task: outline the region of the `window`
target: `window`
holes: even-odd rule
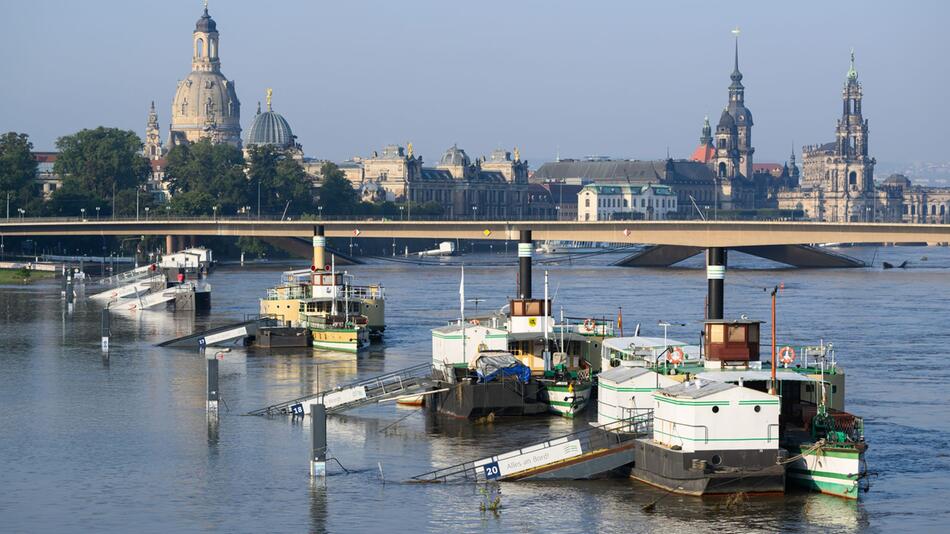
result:
[[[196,57],[202,57],[204,53],[204,43],[203,39],[198,38],[196,41],[195,53]]]
[[[719,176],[721,177],[725,177],[726,175],[726,165],[724,162],[720,162],[719,165]]]
[[[856,185],[857,183],[857,179],[856,172],[852,170],[849,174],[849,185]]]
[[[623,199],[623,206],[624,208],[628,207],[628,201],[627,199]]]
[[[589,208],[590,206],[590,198],[588,197],[589,198],[585,198],[585,207]]]
[[[713,406],[712,408],[712,412],[714,413],[718,413],[719,411],[719,407],[717,406]]]
[[[641,199],[641,208],[645,208],[646,206],[646,199],[642,198]]]

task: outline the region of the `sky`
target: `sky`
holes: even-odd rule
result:
[[[726,101],[733,58],[733,28],[740,27],[739,52],[747,105],[755,120],[752,137],[757,162],[784,162],[794,147],[832,140],[852,46],[864,92],[864,115],[870,122],[870,151],[881,162],[950,161],[947,146],[950,35],[945,30],[950,1],[692,1],[672,2],[520,0],[441,1],[211,0],[209,9],[219,28],[222,73],[236,83],[246,129],[268,86],[274,90],[273,108],[287,118],[307,156],[340,161],[381,149],[385,144],[411,142],[427,163],[436,163],[443,150],[456,143],[472,157],[516,146],[533,167],[552,159],[593,155],[643,159],[687,157],[697,145],[704,115],[715,125]],[[166,138],[176,83],[190,72],[192,32],[202,10],[202,0],[0,0],[0,131],[28,132],[37,150],[52,150],[58,137],[102,125],[134,130],[143,137],[149,103],[155,101]]]

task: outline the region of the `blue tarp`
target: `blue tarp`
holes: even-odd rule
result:
[[[478,359],[476,369],[477,374],[481,383],[489,382],[501,377],[509,376],[513,376],[523,383],[529,383],[531,376],[531,370],[510,354],[489,355],[483,355]]]

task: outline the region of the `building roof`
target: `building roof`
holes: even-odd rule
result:
[[[710,382],[699,380],[682,383],[662,389],[657,393],[663,395],[673,397],[691,399],[696,399],[719,393],[733,389],[739,386],[724,382]]]
[[[911,181],[905,176],[901,174],[892,174],[885,179],[883,183],[884,185],[901,186],[907,188],[911,187]]]
[[[216,32],[216,23],[211,17],[208,12],[207,7],[205,7],[202,16],[197,20],[196,25],[195,32],[206,32],[204,33]]]
[[[457,147],[454,143],[453,146],[447,149],[443,154],[440,160],[440,165],[456,166],[459,165],[466,166],[470,164],[470,160],[465,151]]]
[[[255,116],[251,125],[245,133],[244,142],[245,146],[261,146],[268,145],[286,148],[294,146],[294,136],[287,120],[278,113],[269,109],[261,114],[260,110]]]
[[[598,380],[602,382],[606,380],[616,383],[623,383],[637,377],[652,372],[644,367],[636,367],[618,366],[602,372],[598,376]]]
[[[648,183],[646,184],[612,184],[608,185],[598,184],[589,184],[583,187],[582,190],[591,190],[601,194],[623,194],[640,195],[645,194],[651,189],[654,195],[663,196],[673,196],[672,189],[666,185]]]
[[[553,199],[562,204],[577,204],[577,194],[579,193],[583,186],[576,184],[567,184],[555,182],[540,184],[549,191]]]
[[[692,161],[703,163],[705,164],[710,162],[716,154],[716,150],[710,142],[706,144],[701,144],[694,150],[689,159]]]
[[[782,164],[774,163],[753,163],[752,170],[753,168],[753,174],[758,173],[768,173],[774,176],[779,176],[782,172],[784,167]]]
[[[33,152],[32,154],[35,160],[40,163],[53,163],[56,161],[59,154],[58,152]]]

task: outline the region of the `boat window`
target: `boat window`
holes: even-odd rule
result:
[[[761,407],[758,405],[757,405],[754,407],[754,411],[757,413],[759,413],[761,411]]]
[[[711,465],[718,465],[722,463],[722,458],[718,455],[713,455],[710,460]]]
[[[718,324],[710,325],[710,341],[714,343],[720,343],[724,342],[724,325]]]
[[[743,325],[738,325],[734,326],[729,326],[728,337],[728,342],[745,342],[746,335],[745,326]]]
[[[719,407],[717,406],[713,406],[712,408],[712,412],[714,413],[718,413],[719,411]]]

